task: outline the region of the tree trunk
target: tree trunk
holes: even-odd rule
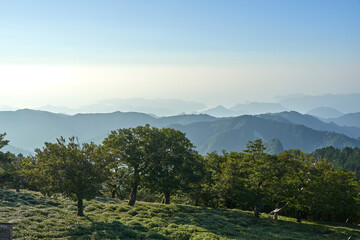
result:
[[[170,192],[165,192],[164,195],[162,202],[162,203],[166,204],[170,204]]]
[[[114,198],[115,198],[116,192],[116,190],[114,188],[111,192],[111,197]]]
[[[303,211],[299,210],[298,209],[296,217],[297,221],[297,222],[301,223],[302,219],[302,212]]]
[[[316,221],[319,221],[320,218],[320,214],[317,210],[314,215],[314,219],[312,220]]]
[[[131,192],[130,197],[128,204],[128,205],[133,206],[135,205],[137,193],[137,185],[133,187]]]
[[[279,211],[275,211],[274,214],[273,219],[277,221],[278,219],[278,217]],[[276,209],[280,208],[279,207],[279,203],[277,201],[276,205]]]
[[[111,198],[115,198],[116,194],[117,186],[116,184],[112,184],[108,183],[109,188],[110,186]]]
[[[19,193],[20,191],[20,187],[18,185],[16,188],[16,192]]]
[[[78,198],[77,207],[78,208],[77,213],[78,216],[84,216],[83,209],[83,199]]]
[[[259,218],[260,216],[260,206],[257,204],[256,203],[254,210],[254,216]]]
[[[254,212],[254,216],[258,218],[260,217],[260,207],[261,199],[260,190],[256,190],[255,195],[255,203]],[[258,185],[259,188],[261,188],[262,182],[259,182]]]

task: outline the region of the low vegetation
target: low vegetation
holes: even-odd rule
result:
[[[15,223],[14,232],[14,239],[193,239],[317,239],[348,239],[351,235],[352,239],[360,239],[360,227],[349,225],[320,222],[315,223],[306,221],[300,224],[294,219],[279,216],[279,221],[272,220],[267,214],[262,214],[260,218],[256,218],[249,212],[238,210],[204,208],[192,206],[172,204],[166,205],[158,203],[147,203],[139,201],[135,206],[130,206],[123,200],[98,197],[90,201],[84,201],[85,207],[84,211],[85,217],[81,217],[74,214],[77,208],[75,204],[67,198],[60,196],[46,197],[37,192],[30,191],[0,190],[0,221]]]
[[[17,237],[22,239],[51,238],[78,239],[262,239],[319,239],[323,238],[342,239],[352,236],[359,237],[359,229],[353,226],[360,223],[360,183],[353,172],[349,172],[336,168],[324,158],[315,157],[297,150],[287,150],[275,155],[268,154],[262,140],[249,141],[244,152],[213,152],[204,156],[200,155],[185,134],[177,130],[166,128],[159,129],[147,125],[126,129],[119,129],[110,133],[100,145],[90,143],[80,144],[74,136],[67,141],[62,137],[55,143],[46,143],[42,149],[35,149],[36,155],[27,157],[0,152],[0,188],[13,189],[17,191],[2,190],[0,201],[0,221],[16,222]],[[0,148],[9,143],[0,134]],[[187,205],[170,205],[170,201]],[[330,226],[322,222],[332,222]],[[35,191],[30,193],[23,189]]]

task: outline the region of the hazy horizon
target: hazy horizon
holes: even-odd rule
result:
[[[158,101],[175,101],[193,103],[199,104],[203,104],[205,109],[215,108],[219,106],[222,106],[226,108],[231,108],[239,104],[265,103],[277,103],[281,102],[281,100],[289,98],[298,97],[313,97],[336,96],[343,96],[360,95],[357,91],[349,94],[335,94],[329,93],[318,95],[309,95],[298,93],[283,95],[277,95],[267,101],[247,100],[235,102],[232,102],[228,104],[224,104],[220,102],[219,103],[209,104],[199,101],[194,101],[178,98],[150,98],[140,97],[118,98],[110,98],[98,99],[92,102],[85,102],[84,104],[71,106],[67,105],[54,105],[49,103],[37,105],[27,106],[23,107],[15,105],[1,104],[0,107],[0,112],[2,107],[9,107],[9,109],[17,110],[22,109],[40,109],[43,107],[52,107],[67,108],[75,110],[79,108],[100,104],[103,104],[107,102],[116,101],[125,101],[123,102],[129,101],[129,102],[133,101],[137,102],[137,100],[142,100],[151,102]]]
[[[102,99],[131,98],[137,97],[149,99],[180,99],[203,103],[210,107],[223,105],[227,107],[246,102],[275,102],[278,95],[300,94],[311,95],[336,94],[348,94],[360,91],[360,2],[355,0],[343,1],[320,0],[316,1],[285,1],[281,0],[267,1],[220,1],[216,0],[184,1],[105,1],[54,1],[34,0],[2,1],[0,13],[0,78],[1,86],[0,105],[7,105],[19,108],[35,108],[46,105],[63,106],[73,108],[96,103]]]

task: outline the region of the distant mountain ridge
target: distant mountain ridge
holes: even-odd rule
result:
[[[229,109],[232,110],[232,111],[241,113],[242,112],[253,115],[254,114],[268,113],[271,112],[273,113],[280,112],[288,110],[279,103],[274,103],[254,102],[249,102],[251,103],[239,104],[238,104]]]
[[[315,108],[322,107],[327,107],[336,109],[343,113],[349,113],[360,112],[360,93],[355,93],[353,94],[334,94],[316,95],[316,96],[297,94],[299,95],[293,95],[278,97],[278,102],[283,106],[288,109],[295,110],[299,112],[307,113],[308,112]]]
[[[322,119],[335,118],[342,117],[340,116],[345,115],[336,109],[329,107],[318,107],[311,110],[306,114],[309,114],[315,116]]]
[[[360,146],[360,141],[338,133],[332,132],[314,130],[306,126],[283,122],[256,116],[245,115],[239,117],[222,119],[212,122],[203,123],[201,122],[183,126],[177,125],[172,127],[185,132],[198,148],[201,153],[206,153],[214,151],[220,151],[223,149],[230,151],[241,151],[245,149],[248,141],[260,138],[266,143],[275,139],[279,139],[284,149],[300,149],[307,152],[311,152],[318,148],[329,146],[333,146],[338,148],[342,148],[346,146],[352,146],[350,147]]]
[[[208,114],[215,117],[233,117],[247,114],[251,115],[272,112],[280,112],[288,110],[281,105],[282,104],[274,103],[265,103],[255,102],[251,102],[249,103],[241,104],[237,104],[234,106],[230,108],[225,108],[224,106],[220,105],[214,108],[208,109],[202,112],[204,114]]]
[[[76,108],[60,107],[48,105],[39,107],[37,110],[40,110],[53,112],[71,114],[71,115],[81,113],[110,113],[118,111],[127,112],[139,112],[156,115],[157,116],[170,116],[179,114],[184,112],[189,114],[207,108],[204,104],[196,102],[188,101],[177,99],[155,99],[133,98],[126,99],[107,99],[101,100],[93,104],[83,106]]]
[[[308,113],[321,119],[338,118],[344,113],[351,113],[360,112],[360,94],[357,93],[353,94],[329,94],[313,96],[309,95],[295,94],[277,97],[277,100],[272,102],[251,102],[239,103],[230,107],[225,107],[222,105],[210,108],[203,103],[178,99],[156,99],[134,98],[102,99],[90,104],[71,108],[64,106],[57,106],[47,105],[36,108],[38,110],[74,115],[80,113],[110,113],[118,111],[125,112],[140,112],[148,114],[154,117],[163,116],[170,116],[182,114],[197,114],[201,113],[210,115],[216,117],[233,117],[247,114],[251,115],[258,114],[283,112],[284,111],[296,111],[302,113]],[[20,108],[4,105],[0,105],[0,111],[12,111]]]
[[[358,113],[352,113],[346,114],[337,118],[335,118],[325,119],[326,122],[332,122],[341,126],[349,126],[360,127],[360,112],[356,112]]]
[[[270,119],[281,122],[290,123],[299,125],[303,125],[310,128],[317,130],[334,132],[342,134],[349,136],[353,138],[360,138],[360,128],[354,127],[340,126],[334,123],[326,123],[311,115],[307,114],[301,114],[294,111],[289,112],[273,113],[257,115],[263,118]]]
[[[0,112],[0,133],[7,132],[6,138],[10,141],[11,149],[18,151],[32,152],[34,148],[42,147],[45,141],[54,142],[56,138],[62,136],[66,137],[77,136],[80,142],[94,141],[99,144],[111,130],[149,124],[156,127],[171,127],[185,132],[189,138],[196,146],[198,151],[203,154],[213,151],[220,151],[224,149],[228,151],[239,151],[244,150],[248,141],[262,138],[266,144],[272,148],[274,152],[284,149],[298,148],[304,151],[311,152],[318,148],[333,146],[338,148],[360,146],[360,141],[344,134],[349,128],[339,126],[333,123],[325,123],[314,117],[294,112],[286,112],[270,114],[264,114],[256,116],[246,115],[237,117],[217,118],[203,114],[181,115],[157,118],[144,113],[130,112],[118,112],[98,114],[78,114],[73,116],[26,109],[24,110]],[[354,133],[359,132],[359,128],[352,128]]]
[[[113,129],[135,127],[141,125],[149,124],[153,126],[160,127],[167,126],[171,124],[187,124],[199,121],[212,121],[217,119],[208,115],[181,115],[168,117],[156,118],[147,114],[134,112],[120,112],[106,113],[84,114],[69,115],[52,113],[44,111],[25,109],[14,111],[0,111],[0,132],[6,132],[13,150],[17,148],[32,152],[34,148],[41,147],[45,141],[53,142],[57,138],[61,136],[67,137],[74,136],[78,136],[81,142],[93,141],[100,143],[107,134]]]
[[[225,106],[219,105],[218,106],[214,108],[208,109],[202,112],[202,114],[207,114],[211,116],[218,117],[229,117],[238,115],[242,115],[238,113],[229,109],[224,107]]]

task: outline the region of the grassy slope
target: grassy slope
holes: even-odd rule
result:
[[[301,224],[296,223],[294,219],[280,217],[281,221],[275,222],[264,213],[261,219],[254,218],[251,213],[237,210],[228,210],[214,209],[172,204],[167,206],[152,203],[138,202],[135,207],[130,207],[123,201],[99,198],[95,200],[85,202],[85,211],[86,217],[77,217],[75,203],[63,198],[47,198],[35,192],[25,191],[18,193],[7,190],[0,190],[0,222],[15,222],[14,239],[143,239],[346,239],[351,235],[355,239],[360,238],[360,228],[353,226],[329,225],[325,223],[315,223],[305,222]]]

